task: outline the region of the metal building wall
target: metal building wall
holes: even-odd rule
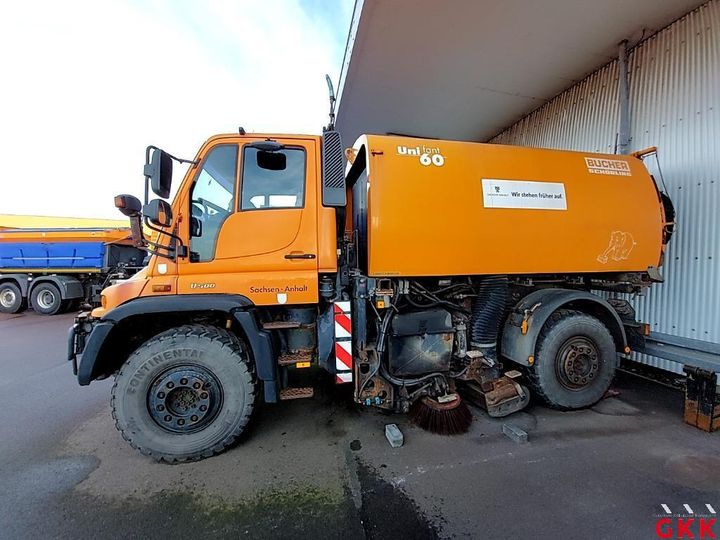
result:
[[[652,288],[646,297],[633,300],[640,319],[651,323],[653,331],[720,344],[720,0],[712,0],[641,43],[630,51],[631,151],[657,145],[659,152],[659,160],[668,190],[677,210],[677,230],[669,246],[664,267],[665,283]],[[614,153],[618,120],[617,93],[617,60],[605,66],[498,135],[491,142],[529,146],[550,147]],[[638,355],[638,360],[670,371],[681,372],[681,364],[657,358]],[[648,168],[659,179],[655,164],[647,160]]]

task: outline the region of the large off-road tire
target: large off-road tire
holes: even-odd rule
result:
[[[257,383],[253,365],[240,339],[228,331],[211,326],[187,325],[164,332],[149,340],[134,352],[118,373],[112,391],[112,413],[119,431],[132,446],[158,461],[177,462],[202,459],[222,452],[237,440],[246,427],[256,405]]]
[[[60,291],[54,284],[48,282],[37,285],[31,290],[30,301],[34,311],[46,315],[55,315],[61,311],[63,303]]]
[[[557,310],[546,322],[537,340],[534,365],[528,370],[528,379],[535,394],[551,407],[564,410],[580,409],[593,405],[602,398],[612,382],[618,363],[618,358],[613,338],[606,326],[596,318],[581,312],[569,310]]]
[[[14,314],[24,310],[26,307],[26,301],[22,296],[20,288],[15,283],[9,282],[0,283],[0,313],[5,313]]]

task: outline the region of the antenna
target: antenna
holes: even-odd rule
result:
[[[330,77],[327,73],[325,76],[329,94],[330,107],[329,118],[329,122],[328,126],[323,131],[333,131],[335,128],[335,107],[336,99],[332,81]]]

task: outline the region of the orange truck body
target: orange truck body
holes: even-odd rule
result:
[[[664,249],[662,238],[664,216],[655,184],[640,159],[635,157],[472,143],[370,135],[360,137],[354,146],[356,153],[367,153],[368,197],[368,275],[380,277],[633,272],[642,272],[659,267]],[[217,145],[239,145],[271,137],[279,143],[303,147],[307,152],[305,207],[241,212],[237,205],[220,230],[214,261],[204,262],[151,258],[147,270],[105,292],[107,310],[137,295],[234,293],[246,296],[257,306],[318,303],[318,274],[337,272],[335,209],[321,206],[320,137],[303,135],[230,134],[212,137],[201,147],[196,157],[198,165],[189,168],[172,205],[180,238],[189,239],[189,192],[206,155]],[[521,198],[506,208],[482,189],[489,179],[506,199],[519,190]],[[238,160],[235,190],[241,191],[242,158]],[[286,259],[290,253],[317,254],[314,259]],[[540,199],[546,187],[554,198],[560,188],[561,199]],[[433,164],[432,155],[442,155],[443,165]],[[346,232],[352,232],[350,207]],[[419,161],[426,153],[430,159],[428,166]],[[101,316],[105,311],[101,307],[94,315]],[[521,193],[530,193],[525,202]]]
[[[664,218],[655,185],[641,160],[635,157],[449,141],[433,141],[384,136],[362,136],[355,145],[357,152],[367,151],[369,276],[452,276],[456,275],[590,273],[643,271],[659,265],[663,248],[662,237]]]

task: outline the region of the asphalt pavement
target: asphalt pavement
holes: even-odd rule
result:
[[[18,316],[0,315],[0,538],[239,538],[547,538],[655,538],[659,519],[664,533],[682,516],[696,519],[691,529],[699,538],[698,521],[714,517],[709,508],[720,511],[720,433],[707,434],[682,423],[682,393],[629,375],[620,375],[614,385],[619,394],[588,410],[562,413],[536,405],[505,420],[529,432],[529,443],[519,445],[502,434],[503,421],[490,419],[481,411],[473,408],[474,422],[468,434],[452,437],[435,436],[419,430],[403,417],[362,410],[351,404],[347,392],[327,390],[320,398],[264,406],[242,442],[222,455],[196,463],[176,465],[157,464],[130,448],[115,430],[109,410],[110,380],[79,387],[65,357],[65,337],[73,315],[46,317],[29,312]],[[391,449],[384,437],[384,424],[396,422],[405,435],[405,446]],[[673,515],[667,518],[663,503]]]

